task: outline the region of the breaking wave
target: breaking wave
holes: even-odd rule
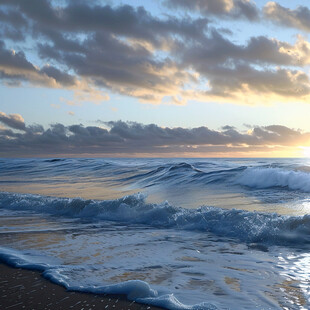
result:
[[[247,168],[241,175],[237,177],[236,182],[238,184],[246,186],[253,188],[267,188],[278,187],[287,188],[290,190],[297,190],[305,192],[310,192],[310,174],[306,172],[301,171],[287,170],[279,168]]]
[[[59,198],[26,194],[0,193],[0,208],[15,210],[33,211],[37,213],[50,214],[56,216],[63,216],[98,222],[104,220],[121,222],[131,224],[143,224],[161,228],[171,228],[185,230],[203,231],[230,238],[236,238],[244,242],[255,243],[263,243],[269,245],[278,245],[297,246],[304,247],[309,245],[310,239],[310,215],[298,216],[284,216],[273,213],[260,213],[233,209],[229,210],[212,207],[201,207],[197,209],[186,209],[173,206],[167,202],[160,204],[154,204],[146,203],[144,194],[136,194],[113,200],[86,200],[78,198],[73,199],[69,198]]]

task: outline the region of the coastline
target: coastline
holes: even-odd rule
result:
[[[159,310],[163,308],[141,304],[128,300],[124,295],[96,294],[72,291],[68,291],[62,286],[51,282],[43,277],[41,272],[32,270],[12,267],[0,261],[0,309],[32,309],[36,310],[51,309],[55,310],[58,309],[86,310],[103,309],[152,310]]]

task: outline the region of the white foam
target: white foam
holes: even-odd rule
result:
[[[242,175],[236,177],[236,183],[242,185],[254,188],[260,188],[285,187],[289,188],[291,190],[298,190],[306,192],[310,192],[310,173],[299,171],[287,170],[280,168],[248,168],[240,174]]]
[[[41,271],[44,277],[55,283],[63,286],[72,291],[81,291],[98,294],[121,294],[126,295],[128,299],[142,303],[158,306],[173,310],[194,310],[198,309],[205,310],[218,309],[214,305],[207,303],[203,303],[195,305],[186,305],[182,303],[172,294],[160,294],[150,286],[147,282],[139,280],[132,280],[110,285],[98,286],[81,285],[77,286],[70,283],[70,278],[62,273],[63,270],[70,269],[70,266],[53,265],[40,262],[33,254],[29,255],[9,248],[0,247],[0,260],[12,266],[22,268]],[[48,258],[42,256],[40,261],[44,261]]]
[[[113,217],[116,218],[124,208],[128,211],[122,221],[106,221],[96,219],[102,212],[101,207],[112,217],[103,201],[94,203],[97,216],[84,218],[86,213],[79,219],[81,208],[75,213],[72,205],[67,205],[68,210],[72,208],[71,213],[66,212],[66,217],[56,216],[58,211],[51,216],[44,214],[39,216],[32,211],[22,217],[18,217],[11,223],[13,229],[0,230],[6,237],[1,240],[18,251],[0,249],[3,260],[21,267],[41,269],[47,278],[70,289],[98,293],[122,293],[127,295],[130,299],[171,309],[212,309],[218,308],[245,309],[255,305],[259,308],[277,309],[276,302],[272,302],[262,293],[278,294],[273,288],[287,278],[281,278],[277,269],[279,252],[286,259],[285,269],[289,275],[298,278],[305,273],[303,267],[298,271],[292,263],[292,259],[282,254],[291,250],[265,245],[243,243],[230,237],[234,235],[240,239],[253,240],[261,228],[263,232],[270,231],[271,224],[263,224],[271,220],[268,215],[260,214],[256,217],[250,212],[204,208],[197,210],[186,210],[165,204],[159,205],[146,204],[141,197],[125,197],[120,204],[119,200],[114,206],[122,205],[121,210],[114,210]],[[288,223],[293,231],[301,224],[299,218],[295,224],[291,217],[286,219],[274,215],[275,219]],[[152,227],[151,216],[136,218],[135,207],[142,212],[149,212],[154,215],[159,214]],[[38,212],[44,213],[40,208],[47,197],[33,197],[40,200]],[[32,223],[33,230],[21,232],[27,223]],[[64,228],[56,232],[48,229],[58,224]],[[282,235],[284,230],[277,231],[279,224],[275,222],[275,233]],[[282,294],[278,297],[285,305],[287,296]],[[218,237],[212,233],[224,234],[230,238]],[[139,221],[145,221],[150,224],[138,225]],[[4,216],[1,221],[10,225]],[[94,212],[89,201],[86,205]],[[26,195],[21,200],[32,199]],[[9,219],[13,217],[16,211],[12,211]],[[65,203],[61,198],[58,206]],[[250,229],[254,222],[253,235]],[[164,222],[163,214],[168,217]],[[240,292],[236,293],[240,284]],[[39,232],[34,227],[40,227]],[[274,250],[273,255],[268,254]],[[83,205],[81,200],[78,205]]]

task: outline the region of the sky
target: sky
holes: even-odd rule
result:
[[[242,0],[138,0],[124,1],[100,0],[92,1],[70,0],[0,0],[0,157],[233,157],[310,157],[310,41],[310,5],[308,0],[284,1]]]

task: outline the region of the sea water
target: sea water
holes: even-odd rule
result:
[[[0,259],[12,265],[41,270],[45,277],[70,289],[99,293],[125,293],[129,299],[170,309],[310,309],[310,161],[305,159],[78,159],[0,159]]]

